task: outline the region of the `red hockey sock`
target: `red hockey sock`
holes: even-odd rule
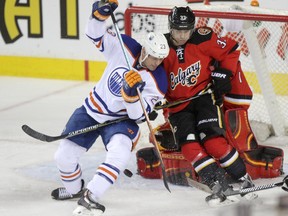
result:
[[[208,156],[204,149],[200,144],[201,143],[195,142],[191,142],[186,144],[181,147],[181,152],[186,159],[187,160],[193,164],[194,163],[199,160]]]
[[[227,140],[223,137],[216,137],[208,140],[204,143],[204,146],[208,154],[212,156],[216,159],[218,160],[224,157],[229,154],[232,150],[233,148],[232,146],[228,144]]]

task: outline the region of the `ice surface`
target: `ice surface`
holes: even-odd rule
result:
[[[0,188],[0,216],[70,216],[76,205],[76,201],[56,201],[51,199],[50,192],[60,185],[57,169],[52,159],[59,142],[47,143],[36,140],[26,135],[21,129],[22,124],[26,124],[39,131],[54,136],[59,135],[69,117],[76,107],[80,106],[92,87],[93,82],[63,81],[8,77],[0,77],[0,165],[1,169]],[[134,154],[127,168],[131,170],[134,174],[131,178],[121,175],[119,179],[103,198],[100,202],[107,207],[104,215],[111,216],[188,216],[249,215],[249,208],[233,206],[218,208],[208,207],[204,200],[207,194],[194,188],[170,185],[171,193],[166,190],[161,180],[154,180],[144,179],[136,174],[136,160]],[[280,215],[287,215],[287,213],[275,211],[279,197],[288,194],[279,188],[258,192],[259,198],[250,208],[252,212],[251,215],[267,216]],[[100,139],[81,160],[84,178],[88,181],[93,175],[97,167],[103,160],[105,156],[105,151]],[[267,144],[283,148],[286,156],[288,153],[288,137],[279,137],[267,140]],[[148,143],[148,133],[147,124],[141,124],[142,136],[136,149],[152,145]],[[272,179],[262,179],[254,181],[258,185],[277,181],[281,181],[283,177]],[[284,170],[288,174],[288,159],[285,155]],[[157,124],[162,121],[160,117],[153,125]]]

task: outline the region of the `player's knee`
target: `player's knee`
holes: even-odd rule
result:
[[[232,146],[228,144],[227,140],[223,137],[218,136],[220,137],[216,137],[206,140],[206,142],[204,144],[205,149],[208,154],[212,156],[216,159],[218,160],[221,159],[227,155],[231,152],[233,148]]]
[[[77,167],[79,159],[82,154],[86,152],[86,149],[80,146],[79,146],[71,141],[66,139],[62,140],[57,150],[54,155],[54,159],[57,165],[58,169],[66,172],[70,172],[75,170],[75,167]]]
[[[127,136],[123,134],[115,134],[110,140],[107,146],[106,147],[108,152],[106,158],[105,162],[111,164],[116,167],[121,171],[125,169],[131,156],[132,143],[131,139]]]
[[[218,137],[206,141],[204,144],[206,150],[208,154],[212,156],[219,161],[220,166],[225,169],[228,174],[234,179],[238,179],[246,174],[246,167],[244,163],[236,149],[229,145],[224,137]]]
[[[207,153],[206,153],[204,148],[199,144],[201,143],[195,142],[189,142],[191,143],[187,143],[181,146],[181,152],[185,158],[187,160],[192,163],[194,163],[199,160],[207,156]]]
[[[206,141],[216,137],[224,137],[225,133],[225,129],[224,128],[216,127],[210,127],[208,128],[200,128],[199,131],[199,136],[202,143],[205,143]]]
[[[182,155],[186,158],[185,159],[191,163],[195,171],[196,172],[197,172],[200,177],[204,182],[208,182],[208,179],[210,179],[211,175],[216,169],[218,166],[216,162],[212,157],[208,155],[203,147],[197,142],[191,142],[193,143],[188,143],[182,146],[181,151]],[[211,174],[206,174],[209,173]]]

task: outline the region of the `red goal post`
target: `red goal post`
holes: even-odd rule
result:
[[[218,35],[226,35],[236,40],[239,44],[241,48],[241,56],[240,58],[245,75],[253,91],[254,96],[249,111],[249,120],[252,122],[262,123],[269,126],[271,134],[279,136],[288,135],[288,11],[276,11],[252,7],[235,6],[214,6],[202,5],[197,7],[189,5],[195,13],[196,19],[195,27],[206,26],[210,26]],[[168,15],[172,7],[143,7],[135,6],[128,8],[125,12],[125,34],[130,35],[141,43],[145,35],[150,31],[168,33]]]

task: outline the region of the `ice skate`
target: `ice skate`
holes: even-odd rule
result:
[[[56,200],[65,200],[77,198],[80,198],[84,192],[84,181],[85,180],[81,179],[81,189],[78,193],[74,194],[69,193],[66,189],[65,187],[61,187],[56,189],[51,192],[51,197]]]
[[[212,190],[212,194],[206,197],[205,200],[208,204],[211,202],[215,202],[219,203],[224,201],[225,199],[226,201],[226,197],[224,193],[223,194],[223,190],[222,187],[218,181],[215,182],[211,185],[208,187]]]
[[[228,186],[225,191],[219,181],[217,181],[215,182],[209,186],[212,191],[212,194],[206,197],[205,200],[207,204],[211,207],[227,206],[228,205],[234,204],[240,201],[239,200],[239,199],[232,197],[228,197],[224,194],[227,192],[229,193],[228,190],[233,190],[231,186]]]
[[[78,206],[73,212],[73,216],[96,216],[101,215],[104,213],[105,209],[105,207],[97,202],[91,199],[91,192],[88,190],[86,190],[84,194],[82,196],[78,201]]]
[[[252,180],[252,179],[248,173],[246,173],[245,176],[241,177],[240,180],[241,184],[240,188],[242,189],[251,188],[249,187],[254,187],[255,185]],[[240,196],[247,200],[253,200],[259,197],[258,196],[256,193],[250,192],[252,193],[247,193]]]

